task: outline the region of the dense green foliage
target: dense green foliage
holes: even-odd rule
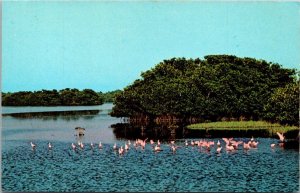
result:
[[[240,58],[235,56],[225,55],[210,55],[204,57],[204,60],[196,59],[174,58],[161,62],[151,69],[141,74],[142,78],[137,80],[126,88],[116,96],[115,104],[111,116],[122,117],[146,116],[151,119],[156,117],[168,115],[182,118],[195,117],[203,119],[201,120],[217,121],[226,118],[242,118],[256,120],[266,117],[265,107],[274,91],[287,85],[295,81],[295,70],[282,68],[279,64],[269,63],[263,60],[258,60],[251,58]],[[298,99],[295,103],[299,103]]]
[[[278,122],[282,124],[284,124],[295,125],[299,123],[299,81],[296,82],[292,83],[291,83],[282,88],[281,87],[276,89],[269,99],[267,105],[265,105],[265,117],[266,119],[274,122]]]
[[[114,101],[116,94],[120,93],[122,91],[120,90],[117,90],[113,91],[109,91],[105,93],[100,92],[98,93],[103,100],[104,103],[107,103],[114,102]]]
[[[57,106],[62,105],[66,106],[89,105],[98,105],[103,104],[103,99],[94,91],[90,89],[85,89],[81,91],[77,89],[71,89],[67,88],[59,91],[55,90],[45,90],[32,92],[30,91],[24,91],[12,93],[2,93],[2,105],[5,106]]]

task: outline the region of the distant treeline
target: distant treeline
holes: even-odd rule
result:
[[[162,61],[153,68],[145,72],[141,73],[141,79],[136,80],[117,95],[111,115],[116,117],[145,118],[148,120],[156,120],[160,117],[174,117],[182,119],[188,119],[195,118],[203,121],[240,120],[265,120],[284,124],[297,125],[299,121],[298,113],[299,111],[299,82],[295,69],[287,69],[276,63],[272,63],[247,57],[241,58],[230,55],[208,55],[202,60],[198,58],[194,59],[176,58]]]
[[[107,103],[112,102],[114,102],[115,95],[121,92],[121,90],[116,90],[114,91],[109,91],[104,93],[100,92],[98,93],[103,100],[103,102]]]
[[[5,106],[68,106],[91,105],[100,105],[106,102],[113,102],[114,98],[114,94],[120,91],[113,91],[105,93],[98,93],[91,89],[85,89],[81,91],[77,89],[66,88],[61,90],[46,90],[44,89],[40,91],[23,91],[11,93],[2,93],[2,105]]]

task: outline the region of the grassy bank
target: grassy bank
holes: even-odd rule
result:
[[[262,132],[269,136],[269,137],[273,137],[276,136],[276,132],[285,133],[289,135],[293,136],[299,132],[299,128],[296,126],[284,126],[276,123],[274,124],[263,121],[232,121],[228,122],[215,122],[205,123],[193,124],[186,127],[191,130],[205,131],[206,133],[227,132],[249,132],[253,133],[258,132]]]

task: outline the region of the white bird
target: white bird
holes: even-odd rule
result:
[[[275,146],[275,144],[271,144],[271,148],[274,148]]]
[[[128,145],[130,146],[131,145],[131,141],[129,139],[128,141]]]
[[[48,149],[52,149],[52,146],[50,142],[48,144]]]
[[[217,146],[220,146],[220,141],[218,139]]]
[[[94,148],[94,143],[93,145],[92,141],[90,145],[93,150]]]
[[[188,146],[188,142],[189,141],[185,140],[185,146]]]
[[[36,145],[31,142],[30,142],[32,149],[35,149],[36,147]]]
[[[102,144],[103,143],[99,142],[99,149],[102,149]]]
[[[113,147],[114,150],[117,150],[117,147],[116,142]]]

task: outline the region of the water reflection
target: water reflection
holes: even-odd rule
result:
[[[184,137],[183,126],[171,124],[172,125],[158,124],[148,124],[140,125],[142,124],[121,123],[111,125],[112,129],[113,127],[113,132],[115,135],[117,139],[127,139],[134,140],[138,138],[141,139],[147,139],[145,138],[156,140],[160,139],[161,140],[173,140]]]
[[[38,112],[18,113],[4,114],[1,116],[10,116],[17,119],[39,119],[47,121],[48,120],[60,120],[58,119],[69,121],[77,120],[81,118],[88,120],[92,119],[102,111],[100,110],[80,110],[78,111],[58,111],[42,112]]]

